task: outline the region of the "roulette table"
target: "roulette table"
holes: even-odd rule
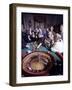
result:
[[[22,49],[22,76],[47,76],[51,75],[49,76],[54,75],[63,75],[63,54],[58,52],[54,52],[51,50],[50,50],[42,45],[43,46],[39,46],[41,47],[37,50],[39,51],[32,51],[32,46],[29,42],[28,45],[26,48]]]
[[[50,52],[50,50],[48,53],[44,52],[37,51],[35,52],[30,53],[23,58],[22,63],[22,67],[23,75],[26,76],[45,76],[54,75],[58,74],[56,75],[63,74],[63,65],[62,67],[63,63],[62,56],[60,58],[59,53]]]

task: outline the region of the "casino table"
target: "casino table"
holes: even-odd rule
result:
[[[24,60],[24,57],[34,52],[43,52],[51,55],[52,56],[54,61],[53,62],[52,61],[53,65],[52,69],[51,69],[49,74],[46,75],[62,75],[63,73],[63,55],[61,53],[52,51],[51,52],[50,48],[46,47],[42,45],[35,51],[33,51],[33,48],[32,43],[27,43],[27,46],[26,47],[22,49],[22,56]],[[25,73],[22,74],[25,75]],[[29,74],[29,76],[30,76],[30,75]]]

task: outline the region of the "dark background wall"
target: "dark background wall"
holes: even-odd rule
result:
[[[24,26],[22,27],[26,29],[25,30],[27,29],[28,30],[30,26],[33,30],[34,30],[38,24],[43,28],[46,28],[51,26],[63,24],[63,15],[57,14],[44,14],[30,13],[22,13],[22,18],[21,16],[22,23],[20,23]]]

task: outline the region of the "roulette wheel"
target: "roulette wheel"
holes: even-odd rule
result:
[[[35,51],[37,52],[34,52],[30,53],[23,58],[22,63],[22,69],[24,76],[44,76],[49,75],[49,71],[51,70],[54,58],[49,54],[45,52]]]

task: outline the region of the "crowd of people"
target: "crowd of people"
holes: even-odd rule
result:
[[[41,43],[46,46],[50,48],[58,41],[63,41],[63,25],[61,24],[62,25],[57,25],[48,27],[42,30],[38,25],[33,31],[30,26],[29,30],[23,30],[25,31],[21,30],[23,31],[22,34],[22,47],[26,44],[24,43],[28,43],[37,41],[37,43]],[[58,27],[58,28],[57,29],[57,27]]]

